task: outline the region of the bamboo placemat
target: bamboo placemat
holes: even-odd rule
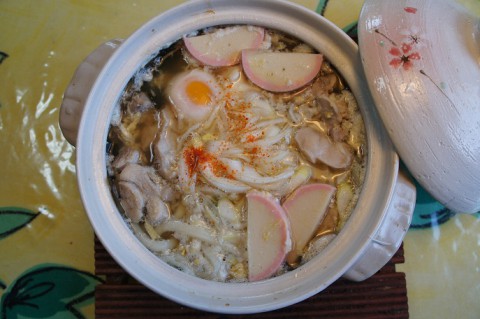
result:
[[[302,302],[286,308],[270,312],[253,315],[225,315],[200,311],[183,306],[169,300],[151,291],[136,281],[123,270],[106,251],[98,239],[95,239],[95,274],[104,278],[105,282],[97,287],[95,293],[96,319],[109,318],[232,318],[339,318],[398,319],[409,318],[405,274],[401,272],[396,272],[395,265],[404,262],[403,245],[392,258],[380,271],[370,278],[362,282],[354,282],[344,279],[340,279],[321,292]]]

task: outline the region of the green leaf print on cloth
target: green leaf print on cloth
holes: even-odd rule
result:
[[[31,211],[27,209],[15,207],[0,207],[0,240],[10,235],[23,228],[41,213]]]
[[[6,53],[2,51],[0,51],[0,64],[8,57],[10,56]]]
[[[76,307],[93,302],[95,287],[97,284],[101,283],[101,279],[90,273],[65,266],[48,264],[43,264],[32,268],[19,277],[10,285],[6,289],[1,298],[0,311],[0,317],[3,319],[18,318],[85,318],[82,314]]]

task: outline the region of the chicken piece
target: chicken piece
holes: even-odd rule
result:
[[[118,181],[120,198],[120,202],[127,215],[133,222],[138,223],[143,217],[144,212],[147,219],[151,225],[157,225],[161,223],[169,217],[169,209],[165,202],[173,201],[178,195],[175,191],[166,181],[156,174],[155,170],[151,167],[142,166],[137,164],[129,163],[124,168],[118,176]]]
[[[320,96],[321,95],[327,94],[331,93],[334,89],[337,84],[338,86],[338,77],[333,73],[332,73],[324,75],[318,77],[313,84],[312,89],[315,92]]]
[[[347,168],[351,164],[353,156],[350,148],[346,143],[340,142],[332,142],[326,134],[312,127],[303,127],[298,130],[295,135],[295,140],[302,154],[312,163],[322,162],[330,167],[337,169],[342,169]]]
[[[124,210],[128,218],[134,223],[138,223],[142,220],[143,216],[143,210],[145,203],[143,196],[139,188],[135,184],[128,182],[124,182],[122,181],[118,183],[118,190],[121,196],[120,203]]]
[[[154,106],[154,104],[144,92],[140,92],[135,94],[127,104],[127,108],[130,113],[143,112],[148,109]]]
[[[343,129],[342,128],[340,125],[335,125],[329,129],[329,134],[334,142],[338,142],[346,140],[348,137],[348,132]]]
[[[145,206],[147,214],[146,213],[146,218],[151,225],[155,226],[166,220],[170,215],[168,206],[159,197],[153,197],[148,199]]]
[[[111,166],[114,171],[117,172],[121,171],[127,164],[132,163],[138,163],[140,158],[140,154],[139,151],[125,146],[120,151],[118,155],[116,156],[112,162]]]
[[[176,165],[176,141],[178,137],[176,133],[171,129],[172,125],[172,121],[176,121],[174,114],[169,108],[164,108],[161,113],[161,124],[160,129],[154,144],[154,149],[155,165],[162,177],[170,181],[174,181],[177,176],[177,170],[172,168]]]

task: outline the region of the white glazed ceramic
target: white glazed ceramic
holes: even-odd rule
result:
[[[474,213],[480,211],[480,21],[451,0],[400,0],[396,1],[366,0],[360,16],[358,28],[360,52],[369,86],[380,114],[401,158],[405,162],[413,176],[429,193],[447,207],[456,212]]]
[[[190,1],[158,16],[146,24],[114,50],[111,41],[104,44],[80,66],[72,82],[77,88],[67,91],[62,107],[60,123],[63,130],[77,147],[77,172],[80,191],[85,208],[97,235],[105,247],[121,266],[142,283],[154,291],[182,304],[199,309],[224,313],[246,313],[261,312],[281,308],[303,300],[324,289],[341,276],[356,280],[363,280],[376,272],[388,261],[398,248],[410,224],[415,201],[415,187],[398,170],[399,160],[376,112],[366,85],[356,44],[338,28],[314,12],[289,2],[249,0],[219,0],[215,1]],[[306,264],[279,277],[252,283],[219,283],[193,277],[171,267],[149,252],[132,234],[117,208],[111,194],[106,171],[106,143],[111,115],[122,91],[132,75],[162,48],[190,32],[210,26],[223,24],[254,24],[276,29],[289,33],[309,43],[328,58],[342,74],[356,97],[364,117],[368,142],[366,179],[357,206],[340,234],[322,253]],[[92,61],[107,61],[103,68],[91,69]],[[90,92],[83,106],[78,101],[87,87]],[[83,113],[77,136],[75,135],[78,117],[67,115]]]
[[[99,73],[107,61],[122,42],[124,40],[116,39],[104,43],[88,56],[77,69],[65,92],[60,110],[59,119],[63,135],[69,143],[75,146],[81,117],[90,91]]]

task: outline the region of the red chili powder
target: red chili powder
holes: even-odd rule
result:
[[[225,106],[227,113],[227,118],[229,129],[230,131],[235,133],[238,136],[244,133],[244,130],[248,127],[249,120],[248,116],[240,113],[248,111],[247,110],[251,108],[251,105],[247,103],[236,103],[234,107],[230,102],[227,102]],[[241,112],[237,114],[236,112]]]
[[[188,169],[188,173],[190,177],[196,172],[203,166],[209,164],[211,167],[215,176],[229,178],[234,178],[233,174],[228,172],[227,166],[225,165],[216,158],[214,154],[208,152],[202,147],[197,148],[197,147],[190,146],[184,150],[183,155]]]

